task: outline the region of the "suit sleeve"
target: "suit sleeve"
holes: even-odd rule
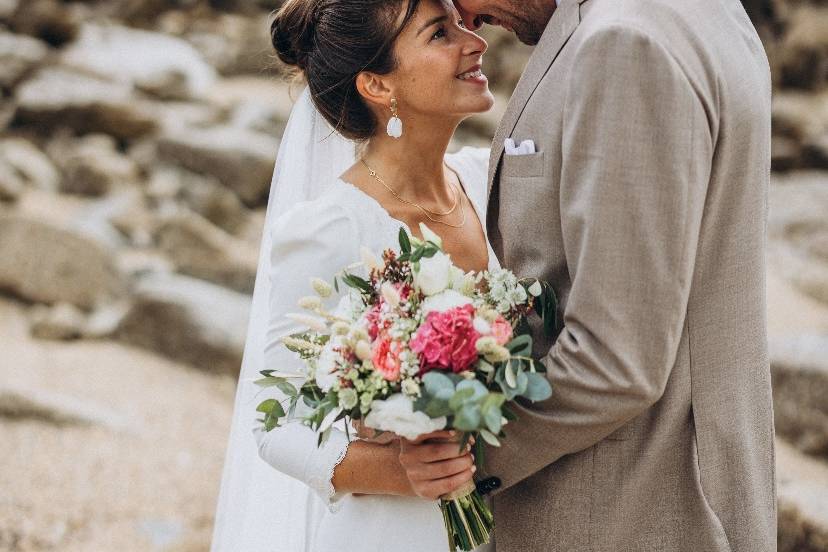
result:
[[[270,268],[267,274],[271,285],[265,359],[268,368],[290,373],[301,373],[304,369],[302,363],[280,341],[281,337],[302,331],[302,327],[284,316],[289,313],[302,312],[297,303],[301,297],[312,295],[311,278],[318,277],[330,282],[335,274],[358,259],[359,234],[357,225],[344,208],[310,210],[310,203],[301,203],[277,219],[270,230],[272,239]],[[273,468],[308,485],[332,513],[338,510],[344,494],[336,492],[331,482],[334,469],[346,454],[349,442],[340,422],[334,425],[325,446],[317,447],[317,434],[299,421],[293,421],[267,432],[258,423],[253,430],[257,443],[260,457]],[[259,397],[255,404],[266,398],[285,399],[276,388],[268,388]],[[339,300],[336,294],[325,300],[325,307],[333,311]],[[297,415],[308,412],[301,400],[297,409]],[[256,405],[251,405],[250,417],[259,418],[253,410]]]
[[[516,405],[519,420],[506,426],[503,447],[487,449],[486,473],[502,479],[496,495],[566,455],[589,448],[656,403],[663,394],[677,355],[685,320],[713,154],[713,143],[704,104],[677,62],[664,47],[638,31],[618,26],[596,32],[578,46],[563,112],[560,206],[562,231],[572,286],[563,316],[564,328],[543,362],[555,394],[544,403]]]

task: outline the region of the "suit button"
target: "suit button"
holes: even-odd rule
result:
[[[501,486],[501,480],[497,477],[489,477],[477,483],[477,489],[480,494],[485,495]]]

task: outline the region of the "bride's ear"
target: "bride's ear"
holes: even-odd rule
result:
[[[356,80],[356,86],[359,93],[369,104],[384,111],[388,110],[394,96],[393,91],[387,79],[382,76],[370,72],[364,71],[358,74]]]

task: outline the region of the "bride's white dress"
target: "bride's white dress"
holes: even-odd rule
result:
[[[298,423],[291,423],[269,432],[254,428],[261,458],[274,468],[308,485],[314,492],[309,518],[319,522],[307,528],[307,552],[446,552],[448,548],[442,515],[437,502],[419,498],[378,495],[356,496],[335,492],[330,480],[335,466],[344,458],[348,442],[341,420],[334,428],[326,445],[317,449],[317,436],[308,428]],[[309,282],[312,277],[330,278],[341,269],[359,260],[361,244],[378,253],[388,248],[398,248],[398,234],[401,226],[410,231],[404,223],[395,219],[375,200],[353,185],[337,178],[318,199],[297,204],[284,213],[272,226],[271,271],[268,275],[272,283],[265,355],[267,366],[285,372],[296,372],[300,370],[296,360],[278,342],[279,338],[299,330],[285,317],[285,313],[296,312],[298,299],[311,293]],[[446,164],[457,173],[485,232],[488,149],[464,148],[458,153],[446,155]],[[490,269],[498,267],[498,262],[487,239]],[[338,301],[338,297],[331,297],[325,304],[331,309]],[[492,552],[495,546],[489,545],[476,549],[480,552]],[[281,550],[277,543],[272,550]]]

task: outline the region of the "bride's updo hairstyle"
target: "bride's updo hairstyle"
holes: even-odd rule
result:
[[[412,18],[420,0],[287,0],[275,15],[271,25],[271,39],[279,58],[302,73],[307,81],[314,104],[327,121],[345,137],[358,141],[364,141],[374,135],[378,127],[378,121],[357,90],[356,78],[362,70],[384,75],[394,71],[397,62],[393,53],[394,42]]]

